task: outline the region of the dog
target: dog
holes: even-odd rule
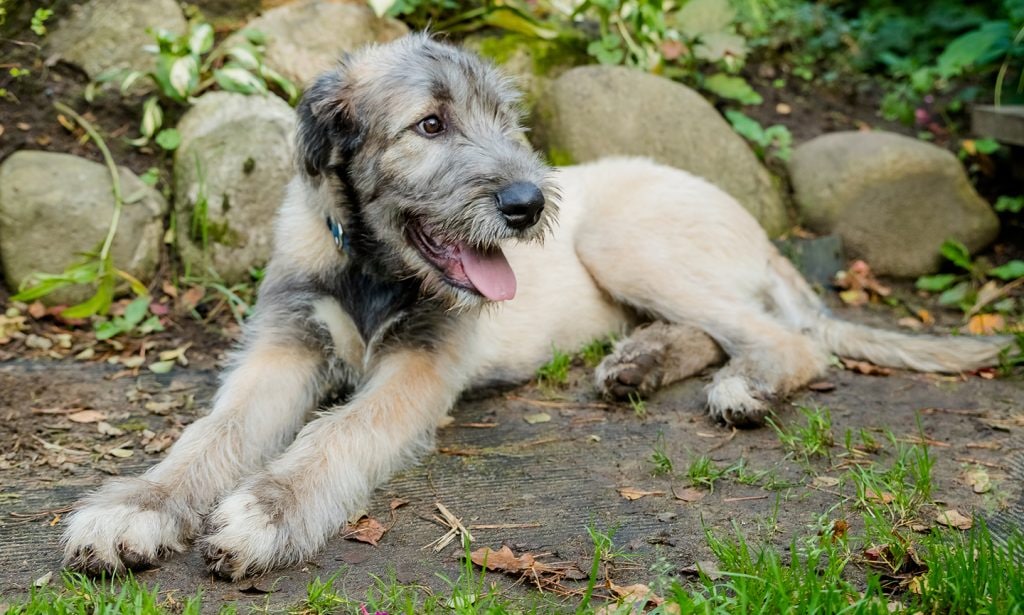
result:
[[[837,321],[754,220],[733,198],[701,178],[642,159],[615,158],[558,170],[549,169],[523,140],[515,86],[495,68],[469,53],[420,34],[353,53],[310,86],[298,107],[297,170],[277,219],[275,246],[251,321],[207,415],[190,424],[164,460],[137,478],[116,478],[80,502],[66,521],[63,538],[67,567],[96,573],[146,567],[196,540],[212,571],[231,580],[300,562],[315,553],[392,473],[430,450],[434,431],[465,389],[480,384],[528,380],[553,347],[575,348],[612,332],[630,332],[596,370],[599,389],[609,396],[644,395],[728,357],[706,389],[710,416],[729,425],[757,422],[774,399],[802,387],[827,369],[832,354],[921,371],[957,372],[995,363],[1008,339],[914,337]],[[327,399],[342,399],[304,424]]]

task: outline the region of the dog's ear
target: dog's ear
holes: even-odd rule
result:
[[[357,148],[362,137],[355,118],[349,97],[351,85],[345,77],[345,67],[339,67],[321,75],[307,88],[297,108],[298,122],[296,137],[297,154],[302,167],[309,176],[318,176],[330,166],[345,158]]]

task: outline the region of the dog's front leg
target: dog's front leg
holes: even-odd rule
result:
[[[215,499],[235,485],[241,475],[252,472],[284,448],[316,401],[315,397],[325,370],[322,353],[296,340],[302,337],[285,325],[266,322],[250,331],[251,340],[235,367],[228,372],[217,395],[211,413],[186,428],[165,459],[138,478],[114,479],[78,503],[66,522],[64,533],[65,566],[90,572],[114,572],[147,566],[170,552],[179,551],[198,533],[203,515]]]
[[[454,355],[424,350],[399,350],[381,358],[367,380],[350,401],[307,425],[282,457],[268,464],[265,471],[245,482],[218,505],[208,519],[209,534],[200,542],[212,572],[234,579],[299,562],[315,553],[367,499],[374,488],[397,470],[432,447],[434,430],[452,405],[465,380]]]

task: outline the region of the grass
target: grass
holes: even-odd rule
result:
[[[780,441],[787,450],[801,458],[806,462],[815,457],[830,457],[830,449],[835,443],[832,428],[831,414],[828,408],[812,408],[800,407],[799,410],[806,422],[801,425],[793,425],[784,429],[773,420],[769,418],[768,423],[776,433]]]
[[[595,339],[580,349],[580,354],[585,366],[591,369],[595,368],[612,350],[614,342],[614,338],[611,336],[608,337]]]
[[[552,359],[537,370],[536,374],[537,380],[539,385],[546,388],[552,388],[561,386],[567,383],[569,370],[572,360],[572,356],[552,346]]]
[[[686,475],[693,487],[704,487],[713,492],[715,483],[733,470],[732,467],[724,469],[720,468],[711,458],[705,455],[701,455],[693,460],[688,467]]]
[[[671,475],[673,471],[673,463],[666,452],[663,438],[659,433],[659,438],[653,448],[650,460],[653,466],[652,470],[652,474],[656,476]]]
[[[628,399],[630,406],[637,417],[642,418],[647,415],[647,409],[645,401],[636,393],[629,393]]]

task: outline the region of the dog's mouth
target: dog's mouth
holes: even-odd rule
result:
[[[431,231],[430,227],[417,221],[412,221],[407,228],[407,234],[412,245],[416,247],[425,260],[436,268],[450,285],[477,293],[492,301],[510,300],[515,296],[517,285],[514,273],[500,248],[477,248],[462,242],[446,241]]]

